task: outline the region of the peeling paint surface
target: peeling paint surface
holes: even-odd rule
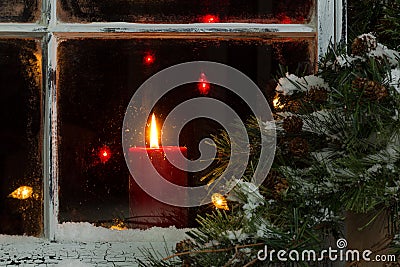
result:
[[[1,0],[0,5],[0,36],[3,40],[7,38],[37,38],[36,48],[43,47],[44,82],[42,95],[46,97],[43,133],[44,137],[44,177],[42,182],[44,198],[44,219],[39,216],[33,217],[33,225],[41,225],[31,234],[38,235],[43,232],[47,239],[38,239],[36,245],[20,250],[13,250],[13,247],[24,247],[24,241],[20,242],[13,239],[6,242],[0,235],[0,259],[7,259],[0,262],[0,266],[10,265],[26,249],[37,256],[19,262],[23,265],[30,263],[39,266],[53,266],[54,262],[33,262],[39,258],[45,258],[50,260],[50,256],[39,251],[41,246],[62,250],[79,250],[79,261],[92,261],[83,254],[97,254],[98,250],[87,250],[87,243],[71,242],[51,243],[55,238],[55,232],[58,225],[58,167],[58,104],[56,82],[59,69],[57,65],[57,54],[58,44],[66,40],[91,38],[98,39],[129,39],[133,36],[145,38],[170,38],[174,35],[179,39],[198,37],[203,38],[249,39],[254,40],[281,38],[293,38],[318,39],[318,55],[322,56],[330,41],[346,40],[346,0],[310,0],[298,1],[292,0],[274,1],[224,0],[218,2],[219,8],[223,7],[224,13],[213,12],[211,5],[216,5],[215,1],[202,1],[193,6],[193,1],[161,0],[31,0]],[[183,12],[184,6],[173,10],[173,15],[166,15],[157,6],[167,7],[187,2],[191,4],[192,12]],[[39,68],[36,61],[41,53],[33,53],[33,57],[21,57],[30,66],[26,69],[28,77]],[[215,13],[218,17],[218,23],[203,23],[201,15]],[[110,243],[91,242],[89,246],[110,246]],[[104,261],[97,266],[121,266],[118,264]],[[150,15],[145,17],[136,15],[146,9]],[[58,264],[66,258],[62,255],[56,255]],[[309,52],[315,59],[315,44]],[[38,82],[38,77],[31,77],[32,82]],[[120,246],[130,247],[128,243]],[[148,10],[152,4],[155,8]],[[156,22],[160,24],[148,24]]]

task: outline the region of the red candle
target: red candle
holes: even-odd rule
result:
[[[131,161],[133,171],[141,175],[144,175],[146,180],[151,184],[152,190],[156,191],[158,196],[163,195],[163,188],[157,182],[152,171],[147,169],[153,167],[157,170],[158,174],[171,183],[181,186],[187,186],[187,172],[176,168],[173,163],[177,164],[182,159],[181,154],[187,156],[187,147],[182,147],[172,146],[158,147],[158,137],[155,122],[155,116],[153,115],[151,127],[150,147],[133,147],[129,149],[129,157],[133,157],[135,160]],[[155,199],[142,190],[133,178],[130,176],[129,191],[130,216],[134,227],[144,229],[154,226],[162,227],[175,226],[179,228],[183,228],[188,226],[188,209],[169,205]],[[150,166],[145,162],[150,159],[152,166]],[[165,153],[168,153],[168,160],[166,157]]]

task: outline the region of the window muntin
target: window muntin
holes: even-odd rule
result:
[[[108,1],[84,0],[78,1],[74,0],[58,0],[60,19],[65,22],[93,22],[118,21],[140,23],[191,23],[212,22],[267,23],[297,23],[301,24],[310,22],[313,12],[313,8],[315,5],[313,0],[274,0],[270,1],[260,0],[225,0],[221,1],[203,0],[121,0]]]
[[[42,6],[41,14],[43,19],[39,20],[39,12],[34,15],[35,19],[11,20],[8,16],[0,20],[0,38],[18,37],[29,38],[36,37],[42,40],[44,70],[43,74],[45,81],[43,85],[45,100],[45,107],[40,117],[44,120],[43,136],[40,140],[44,143],[40,146],[40,150],[44,155],[40,162],[44,167],[44,191],[43,213],[36,215],[40,219],[44,213],[44,225],[43,234],[53,240],[57,237],[59,201],[58,203],[58,195],[59,162],[58,157],[59,141],[63,137],[58,135],[57,124],[57,106],[58,100],[56,84],[56,77],[59,70],[57,64],[57,44],[58,36],[63,36],[67,39],[79,36],[83,38],[97,36],[101,33],[107,33],[109,38],[119,38],[127,32],[134,32],[137,36],[141,32],[147,32],[143,35],[154,35],[148,32],[167,32],[173,35],[180,33],[202,36],[204,31],[212,35],[222,33],[236,33],[239,39],[247,39],[249,34],[264,36],[260,38],[268,39],[279,37],[291,38],[296,37],[304,37],[318,32],[318,54],[323,55],[331,39],[336,42],[345,37],[345,1],[316,1],[314,9],[319,11],[312,13],[310,24],[297,25],[293,24],[286,25],[280,24],[251,24],[260,21],[248,20],[249,24],[222,23],[218,24],[189,24],[185,25],[173,24],[164,25],[160,24],[136,24],[129,20],[123,23],[102,20],[104,23],[89,23],[83,19],[71,19],[63,20],[59,0],[37,0],[37,7]],[[285,23],[289,21],[282,20],[276,23]],[[296,23],[292,19],[291,23]]]
[[[1,86],[0,97],[0,144],[0,234],[12,234],[41,235],[43,228],[43,190],[42,145],[43,135],[42,82],[41,55],[40,40],[30,39],[0,38],[0,82]]]

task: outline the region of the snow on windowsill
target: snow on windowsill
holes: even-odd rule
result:
[[[0,244],[20,243],[27,244],[35,244],[41,242],[42,240],[43,239],[35,237],[27,236],[22,236],[8,235],[4,235],[0,234]]]
[[[155,227],[145,230],[134,229],[122,230],[113,230],[102,227],[98,227],[86,222],[76,223],[66,222],[68,223],[59,224],[56,233],[56,240],[61,241],[93,242],[164,242],[164,240],[168,242],[178,242],[185,239],[185,233],[191,230],[187,228],[183,229],[178,229],[173,226],[166,228]]]
[[[76,223],[66,222],[68,223],[59,224],[56,233],[56,240],[61,242],[65,241],[70,242],[133,242],[135,243],[140,242],[144,243],[161,242],[176,243],[187,238],[188,237],[184,234],[190,230],[190,228],[178,229],[172,226],[168,228],[155,227],[145,230],[134,229],[122,230],[113,230],[102,227],[98,227],[86,222]],[[35,244],[43,242],[43,238],[27,236],[1,235],[0,233],[0,244],[20,243],[29,244]]]

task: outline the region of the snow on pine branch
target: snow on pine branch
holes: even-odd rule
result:
[[[367,55],[371,57],[380,58],[385,58],[389,63],[392,67],[398,67],[399,65],[400,53],[394,50],[390,49],[383,45],[379,43],[378,42],[377,48],[373,50],[368,53]]]
[[[276,91],[284,95],[291,95],[296,92],[306,92],[313,88],[317,88],[322,89],[329,90],[329,85],[321,78],[314,75],[310,75],[302,77],[298,77],[293,74],[286,73],[286,77],[280,78],[277,86]]]
[[[390,85],[399,93],[400,93],[400,68],[396,68],[391,71],[391,81]]]

